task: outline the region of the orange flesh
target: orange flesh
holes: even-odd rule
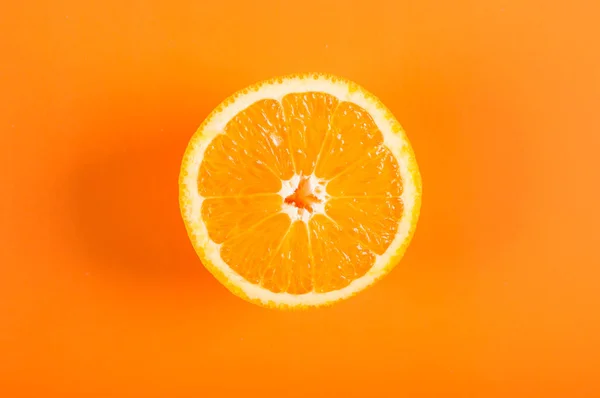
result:
[[[202,205],[202,216],[211,239],[221,245],[221,257],[230,267],[247,280],[271,291],[297,294],[338,290],[365,274],[373,265],[377,256],[386,252],[396,234],[403,207],[401,199],[402,184],[397,161],[383,143],[383,137],[369,114],[357,105],[339,100],[323,92],[287,94],[281,101],[261,100],[242,111],[228,123],[223,133],[215,138],[207,148],[200,169],[198,184],[199,194],[205,198]],[[327,183],[325,199],[316,197],[308,179],[311,174]],[[292,194],[282,197],[279,193],[283,186],[282,181],[290,180],[294,175],[301,176]],[[308,212],[307,222],[290,218],[283,210],[290,207],[302,214]],[[318,205],[324,208],[324,214],[316,210]]]

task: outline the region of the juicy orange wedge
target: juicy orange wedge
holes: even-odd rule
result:
[[[190,141],[183,160],[180,178],[180,207],[190,239],[202,262],[214,276],[235,294],[251,302],[270,307],[293,308],[326,305],[348,297],[362,290],[386,274],[400,261],[414,233],[421,202],[421,179],[411,146],[400,125],[379,100],[354,83],[330,75],[310,74],[278,78],[257,84],[237,93],[225,101],[210,114]]]

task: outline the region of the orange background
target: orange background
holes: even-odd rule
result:
[[[5,1],[0,7],[0,168],[0,397],[138,397],[295,396],[464,397],[600,397],[600,194],[600,95],[599,6],[588,0],[552,1],[272,1],[51,1]],[[362,84],[388,105],[407,130],[420,164],[424,186],[422,217],[404,261],[383,281],[357,297],[328,309],[297,313],[274,312],[250,305],[230,294],[201,266],[186,236],[178,210],[177,183],[180,159],[189,137],[212,108],[232,92],[260,79],[299,71],[321,71],[345,76]]]

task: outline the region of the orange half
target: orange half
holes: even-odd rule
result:
[[[181,212],[192,243],[202,262],[215,277],[235,294],[251,302],[268,307],[293,308],[327,305],[356,294],[386,274],[400,261],[414,233],[421,204],[421,179],[412,148],[400,125],[385,106],[375,97],[356,84],[341,78],[320,74],[306,74],[278,78],[256,84],[231,96],[213,111],[190,140],[182,163],[179,186]]]

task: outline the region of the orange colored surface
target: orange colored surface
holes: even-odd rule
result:
[[[490,0],[470,1],[263,2],[204,1],[90,2],[59,0],[51,2],[4,2],[0,10],[0,130],[2,134],[0,216],[0,397],[107,397],[296,396],[515,397],[591,397],[600,395],[600,317],[599,150],[600,54],[597,50],[599,6],[584,0],[564,2]],[[184,231],[177,204],[177,176],[186,142],[209,111],[232,92],[262,78],[308,70],[328,72],[348,77],[375,93],[395,114],[411,138],[423,178],[423,205],[416,235],[401,265],[373,288],[329,309],[298,313],[270,311],[248,304],[229,293],[199,264]]]

